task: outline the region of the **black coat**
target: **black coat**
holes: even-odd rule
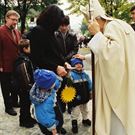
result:
[[[77,38],[75,34],[68,31],[65,36],[65,38],[63,37],[61,32],[59,31],[58,30],[55,34],[57,40],[60,46],[62,54],[63,54],[64,59],[68,62],[70,62],[70,60],[74,54],[75,55],[78,51],[78,43]]]
[[[21,53],[17,59],[16,60],[14,64],[14,73],[13,71],[14,79],[16,80],[14,80],[16,84],[15,83],[16,87],[18,87],[23,90],[30,90],[30,89],[32,86],[34,82],[33,75],[33,66],[30,59],[29,58],[27,54]]]
[[[48,69],[54,71],[55,73],[58,65],[64,66],[65,60],[63,57],[63,56],[60,45],[58,44],[54,35],[55,34],[48,31],[40,26],[36,26],[36,27],[32,29],[32,30],[28,35],[29,40],[30,38],[31,50],[31,59],[34,66],[40,68]]]

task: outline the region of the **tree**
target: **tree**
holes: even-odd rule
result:
[[[4,15],[3,17],[4,11],[4,6],[1,2],[0,0],[0,25],[1,25],[4,19]]]
[[[105,8],[107,14],[114,17],[124,20],[128,22],[130,21],[130,17],[129,15],[130,9],[132,5],[132,3],[129,3],[128,0],[100,0],[101,5]]]
[[[4,11],[2,12],[0,12],[0,19],[3,20],[1,19],[5,17],[4,16],[7,11],[7,10],[12,9],[17,10],[20,15],[20,21],[21,25],[20,27],[22,34],[25,30],[26,26],[25,27],[26,22],[26,18],[31,8],[32,9],[33,9],[37,11],[41,11],[44,8],[50,4],[54,4],[58,3],[58,0],[4,0],[2,3],[2,0],[0,0],[0,10]]]
[[[24,32],[26,28],[25,23],[26,25],[26,18],[28,14],[28,11],[29,13],[30,9],[34,9],[38,11],[40,11],[44,8],[50,4],[58,3],[57,2],[57,0],[17,0],[17,4],[18,6],[16,8],[20,14],[21,28],[21,33],[25,33]]]
[[[128,22],[130,21],[130,17],[129,15],[130,9],[133,4],[134,3],[129,3],[128,0],[99,0],[99,1],[104,8],[107,14],[113,16],[115,18],[121,19],[126,21]],[[70,6],[68,9],[72,12],[70,13],[82,14],[82,12],[80,10],[80,6],[82,6],[86,7],[86,5],[88,5],[89,0],[78,0],[76,1],[70,0],[67,1],[72,4]],[[82,28],[84,31],[84,25],[87,25],[86,18],[83,20],[83,24]]]

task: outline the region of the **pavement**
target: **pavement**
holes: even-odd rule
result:
[[[1,91],[1,86],[0,89],[0,135],[43,135],[40,131],[39,127],[37,126],[39,125],[36,125],[32,128],[26,129],[28,128],[23,128],[19,126],[19,108],[15,108],[15,109],[17,112],[17,116],[11,116],[6,113],[5,114],[5,110],[2,96]],[[91,133],[91,127],[84,127],[81,122],[81,115],[79,115],[78,118],[79,133],[75,135],[90,135]],[[70,115],[68,113],[64,113],[64,127],[67,131],[67,134],[65,135],[73,135],[73,133],[71,131],[71,124]],[[84,62],[86,73],[87,71],[90,75],[89,65],[88,65]],[[91,100],[88,104],[90,114],[89,112],[89,117],[91,120]],[[84,50],[81,50],[81,53],[87,53],[89,52],[86,48],[85,52]]]

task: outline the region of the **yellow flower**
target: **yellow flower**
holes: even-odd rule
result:
[[[76,89],[73,87],[68,87],[66,86],[63,90],[61,94],[61,98],[64,103],[72,102],[76,95]]]

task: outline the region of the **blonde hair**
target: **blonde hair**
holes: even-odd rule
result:
[[[10,10],[6,13],[5,18],[6,18],[12,15],[17,16],[19,19],[20,17],[19,13],[14,10]]]

